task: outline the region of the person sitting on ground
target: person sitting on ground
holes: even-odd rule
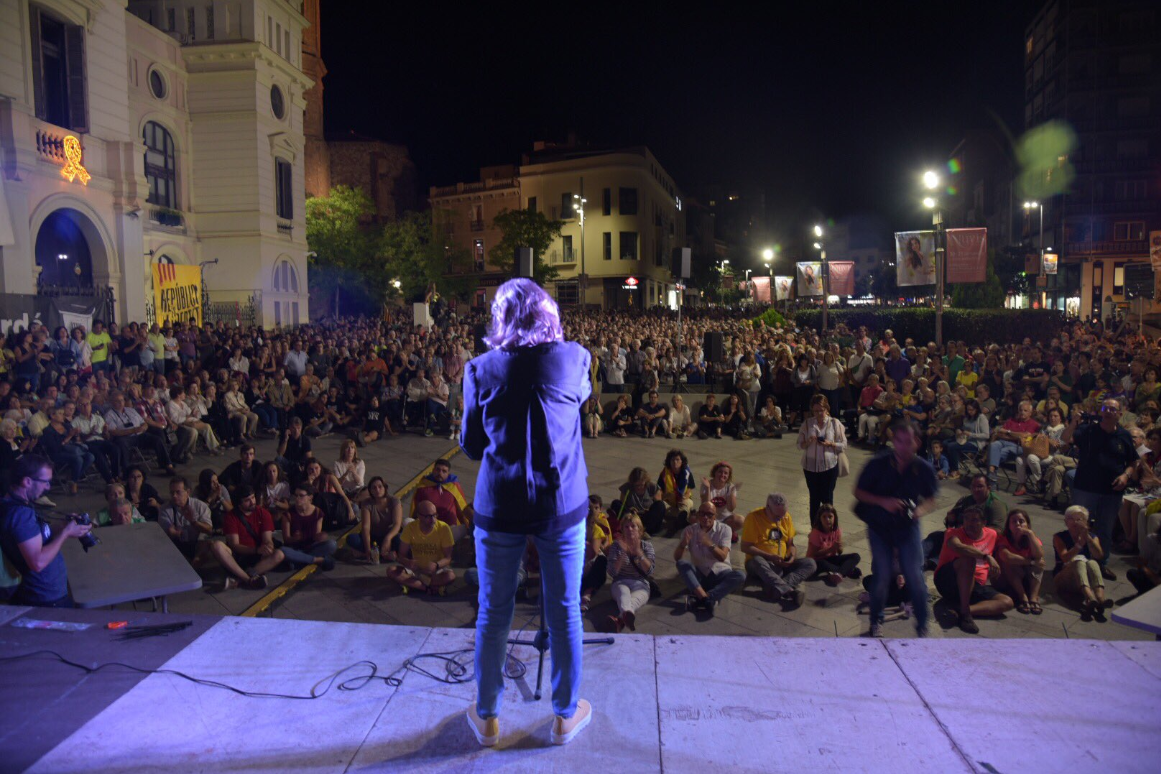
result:
[[[681,439],[689,437],[695,432],[696,428],[691,419],[689,407],[685,403],[683,397],[679,394],[675,394],[669,412],[669,438],[674,439]]]
[[[601,415],[601,409],[599,397],[593,393],[586,401],[584,405],[582,420],[583,430],[589,438],[597,438],[602,430],[604,425]]]
[[[619,497],[611,503],[610,509],[614,538],[621,534],[623,517],[632,509],[636,509],[645,532],[655,532],[661,529],[666,515],[666,508],[661,489],[650,480],[648,472],[644,468],[636,467],[631,470],[627,481],[620,486]]]
[[[202,501],[192,497],[188,480],[178,475],[169,481],[170,501],[160,510],[157,521],[187,560],[197,563],[202,544],[203,536],[212,536],[213,528],[209,507]]]
[[[375,551],[381,552],[378,557],[379,561],[392,562],[397,560],[403,521],[401,501],[396,497],[388,494],[387,484],[381,476],[374,476],[370,481],[367,488],[368,497],[362,502],[360,529],[347,537],[347,545],[359,559],[377,564]]]
[[[692,523],[691,513],[693,506],[693,494],[695,482],[685,454],[677,449],[671,449],[666,456],[663,468],[658,477],[657,483],[662,493],[662,499],[666,507],[666,519],[670,526],[670,536]]]
[[[1082,505],[1071,505],[1065,511],[1065,529],[1054,534],[1053,541],[1056,563],[1053,572],[1056,591],[1065,594],[1080,594],[1082,598],[1082,620],[1092,618],[1102,623],[1106,621],[1104,610],[1111,604],[1105,600],[1105,586],[1099,563],[1104,556],[1104,549],[1097,537],[1090,533],[1089,510]]]
[[[796,533],[792,518],[787,510],[787,499],[782,493],[770,493],[765,506],[751,511],[745,518],[741,538],[741,550],[746,555],[745,567],[748,574],[757,576],[772,601],[782,603],[785,610],[793,610],[801,606],[805,599],[805,592],[799,587],[804,580],[816,573],[817,563],[811,558],[798,558],[794,540]]]
[[[654,549],[637,510],[630,510],[621,520],[621,532],[606,552],[608,574],[613,580],[611,591],[619,613],[606,619],[606,630],[617,634],[626,626],[634,632],[636,614],[649,600],[651,587],[649,581],[653,574],[655,559]]]
[[[343,490],[337,478],[316,459],[310,459],[297,483],[305,484],[312,493],[314,501],[323,510],[329,526],[344,527],[357,521],[357,515],[354,506]]]
[[[1031,519],[1028,513],[1020,508],[1009,512],[1006,525],[998,540],[995,554],[999,560],[1005,585],[1013,591],[1017,600],[1016,608],[1019,613],[1040,615],[1043,611],[1039,601],[1039,596],[1045,565],[1042,543],[1032,530]]]
[[[147,521],[157,521],[161,504],[160,494],[152,485],[148,483],[145,468],[135,465],[128,468],[125,485],[125,495],[136,507]]]
[[[706,397],[705,401],[698,411],[698,437],[703,440],[711,437],[722,438],[723,418],[721,409],[716,404],[716,396],[710,392]]]
[[[241,485],[235,494],[237,506],[227,514],[224,524],[225,542],[208,540],[209,550],[228,573],[222,587],[222,592],[239,586],[253,590],[265,589],[269,583],[265,575],[286,560],[282,550],[275,547],[273,540],[274,523],[271,513],[258,505],[254,489],[248,485]]]
[[[678,573],[689,591],[688,610],[703,609],[712,619],[717,604],[745,581],[745,574],[730,564],[731,532],[728,526],[716,518],[716,510],[711,502],[701,504],[693,519],[692,523],[685,528],[674,555]],[[684,558],[687,549],[690,555],[689,559]]]
[[[335,565],[333,555],[336,549],[336,542],[323,531],[323,511],[313,504],[311,491],[307,486],[300,484],[293,489],[293,503],[288,511],[284,512],[281,519],[283,541],[282,552],[293,568],[312,564],[319,565],[324,572],[333,569]]]
[[[375,441],[387,435],[395,435],[386,411],[382,406],[379,396],[372,394],[369,399],[363,415],[361,432],[356,429],[354,438],[357,445],[362,446]]]
[[[283,469],[287,471],[289,477],[294,478],[301,474],[308,461],[313,459],[313,455],[311,439],[303,433],[303,421],[298,415],[290,419],[288,428],[281,439],[275,459]]]
[[[365,462],[359,458],[355,441],[349,438],[344,440],[340,446],[339,457],[332,467],[334,474],[348,498],[357,504],[364,498],[365,485],[364,481],[366,469]]]
[[[106,508],[101,509],[93,520],[94,526],[106,526],[111,524],[113,515],[112,510],[115,503],[120,500],[124,500],[130,504],[130,523],[142,523],[146,520],[134,505],[127,499],[124,485],[117,482],[112,482],[105,487]]]
[[[107,521],[105,526],[121,526],[136,523],[144,523],[144,519],[139,517],[135,520],[133,515],[134,509],[132,504],[126,498],[118,498],[109,505],[107,512]]]
[[[612,530],[602,509],[602,499],[597,495],[589,495],[589,508],[586,519],[585,556],[581,580],[581,595],[580,608],[582,613],[588,611],[592,597],[605,583],[607,576],[607,550],[612,543]]]
[[[732,467],[724,461],[720,461],[711,468],[710,477],[701,479],[700,498],[702,503],[710,502],[714,505],[718,520],[724,522],[732,530],[732,542],[737,542],[739,532],[743,529],[744,518],[736,512],[738,486],[732,480]]]
[[[988,477],[982,473],[978,473],[970,479],[970,493],[960,498],[951,508],[951,513],[955,514],[957,522],[962,523],[962,512],[970,507],[976,507],[980,509],[985,521],[985,525],[998,532],[1004,529],[1008,512],[1008,507],[1004,500],[1000,498],[991,485]]]
[[[860,578],[862,573],[858,566],[861,559],[859,553],[843,553],[843,533],[838,524],[837,511],[831,503],[821,503],[816,516],[817,527],[812,528],[808,538],[807,557],[815,561],[820,575],[829,587],[837,587],[845,576],[854,579]]]
[[[220,483],[230,492],[232,498],[236,503],[238,490],[242,485],[249,486],[256,491],[260,490],[263,483],[263,464],[257,460],[255,447],[250,444],[243,444],[239,449],[239,459],[226,467],[219,476]]]
[[[731,393],[727,398],[722,410],[722,422],[721,427],[724,433],[738,440],[749,440],[750,436],[747,431],[749,420],[743,403],[737,394]]]
[[[998,616],[1014,607],[1013,599],[995,589],[990,580],[1000,578],[1001,569],[994,555],[998,536],[994,529],[984,526],[984,514],[980,507],[969,507],[962,512],[963,527],[948,529],[934,577],[936,588],[948,606],[958,613],[959,628],[966,633],[979,634],[979,628],[973,619],[977,616]]]
[[[285,481],[281,469],[276,462],[271,461],[263,465],[263,475],[260,485],[254,488],[260,505],[270,511],[274,519],[279,523],[291,508],[293,495],[289,482]]]
[[[663,436],[668,434],[668,424],[666,420],[668,411],[665,405],[658,402],[658,392],[654,390],[649,392],[649,398],[647,402],[642,404],[635,415],[642,437],[651,438],[660,432]]]
[[[452,553],[455,542],[451,528],[437,517],[437,507],[432,501],[424,500],[415,508],[416,518],[404,527],[400,536],[400,545],[397,564],[388,569],[387,577],[399,584],[404,594],[411,590],[441,595],[446,594],[446,587],[455,580],[455,572],[450,568]]]
[[[773,395],[767,395],[764,403],[755,422],[755,435],[761,438],[780,438],[784,429],[782,410],[777,406]]]
[[[631,395],[623,393],[618,396],[615,406],[610,415],[607,425],[613,435],[620,437],[627,437],[629,429],[635,420],[630,401]]]
[[[220,531],[224,522],[225,514],[233,507],[229,492],[221,483],[215,471],[208,468],[201,470],[195,492],[195,496],[210,508],[211,518],[215,531]]]
[[[431,472],[419,482],[412,499],[410,510],[410,518],[416,518],[418,504],[429,501],[435,505],[439,520],[449,526],[456,541],[460,540],[471,534],[475,513],[472,505],[468,502],[463,488],[455,474],[451,473],[451,465],[449,460],[441,458],[433,464]]]

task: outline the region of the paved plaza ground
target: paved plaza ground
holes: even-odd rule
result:
[[[656,576],[664,596],[648,604],[637,616],[637,632],[659,635],[686,634],[763,636],[852,637],[867,632],[868,615],[856,611],[862,584],[848,579],[834,589],[817,580],[805,583],[806,604],[790,613],[764,599],[754,584],[726,598],[711,621],[684,612],[685,593],[672,557],[678,538],[653,537],[657,561]],[[462,580],[463,567],[456,567],[458,578],[445,597],[405,595],[385,576],[386,566],[341,563],[331,572],[315,572],[262,614],[278,618],[452,628],[473,627],[476,615],[475,593]],[[739,511],[744,513],[763,504],[768,492],[779,491],[787,495],[803,555],[809,526],[807,514],[808,493],[792,433],[779,440],[685,440],[679,444],[699,480],[719,459],[731,462],[739,489]],[[1048,572],[1042,597],[1043,615],[1033,616],[1012,611],[998,619],[978,619],[981,638],[1151,639],[1149,634],[1114,623],[1085,622],[1054,594]],[[604,437],[585,441],[591,491],[610,502],[632,467],[643,466],[655,477],[673,440]],[[427,438],[410,434],[377,442],[359,452],[367,463],[367,475],[384,475],[393,492],[457,444],[445,437]],[[236,616],[255,604],[264,593],[237,589],[217,594],[220,570],[207,570],[205,588],[169,598],[170,612]],[[854,474],[839,481],[835,496],[847,551],[860,552],[864,574],[870,572],[870,551],[864,526],[853,514],[853,485],[870,452],[854,447],[849,453]],[[1002,494],[1010,507],[1020,504],[1031,514],[1035,531],[1044,540],[1049,568],[1053,563],[1050,535],[1063,528],[1062,512],[1041,508],[1035,500]],[[967,488],[945,481],[939,496],[939,508],[924,519],[924,533],[941,527],[945,512]],[[594,631],[615,608],[607,586],[595,595],[585,621],[586,631]],[[939,602],[928,572],[927,577],[936,604],[932,635],[938,637],[965,637]],[[1115,555],[1110,565],[1120,578],[1106,587],[1111,600],[1127,599],[1135,592],[1125,579],[1126,561]],[[479,464],[457,454],[451,465],[471,497]],[[328,465],[336,459],[341,435],[315,440],[315,455]],[[222,467],[232,459],[201,457],[181,471],[194,480],[201,467]],[[56,498],[61,507],[98,507],[98,498],[92,494]],[[893,621],[884,626],[887,637],[914,637],[912,621]],[[535,604],[517,604],[514,627],[524,626],[536,611]],[[273,456],[274,441],[257,444],[261,460]],[[289,571],[269,575],[272,588],[290,576]],[[731,561],[740,568],[743,557],[735,545]],[[165,480],[155,477],[152,481],[164,494]]]

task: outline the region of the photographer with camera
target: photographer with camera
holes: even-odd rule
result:
[[[60,551],[66,539],[88,537],[92,525],[69,519],[55,531],[37,512],[33,503],[50,489],[53,472],[52,464],[44,458],[26,455],[13,464],[7,496],[0,500],[0,547],[4,556],[22,576],[22,581],[12,600],[12,604],[42,607],[73,607],[68,590],[66,566]]]
[[[1085,422],[1081,424],[1082,415],[1075,411],[1060,440],[1065,444],[1074,443],[1078,449],[1076,475],[1073,487],[1073,503],[1086,508],[1092,517],[1094,530],[1104,551],[1099,561],[1102,577],[1107,580],[1116,580],[1116,575],[1107,565],[1114,524],[1119,514],[1124,491],[1134,471],[1139,458],[1135,443],[1127,430],[1120,426],[1121,406],[1117,399],[1107,399],[1102,402],[1098,422],[1090,415],[1084,415]]]

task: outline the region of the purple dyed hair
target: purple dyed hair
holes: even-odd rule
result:
[[[528,278],[516,278],[506,282],[499,287],[491,307],[492,317],[490,332],[484,339],[493,349],[513,349],[519,347],[528,347],[562,340],[563,336],[557,303],[538,285]]]

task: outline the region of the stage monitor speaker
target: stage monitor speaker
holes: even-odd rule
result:
[[[725,357],[723,335],[720,331],[709,331],[704,334],[703,345],[703,355],[707,363],[719,363],[723,361]]]
[[[515,260],[517,277],[529,278],[533,278],[533,252],[531,248],[519,247],[516,250]]]
[[[674,248],[672,258],[672,272],[675,278],[687,279],[690,277],[691,265],[691,248],[687,247]]]

